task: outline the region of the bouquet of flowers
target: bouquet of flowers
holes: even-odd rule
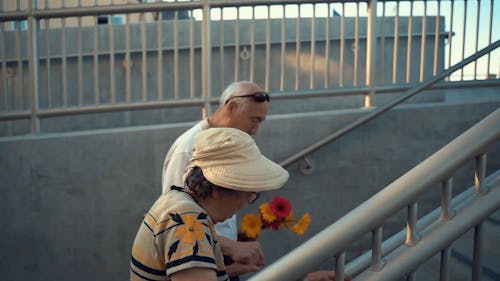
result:
[[[268,228],[275,230],[282,228],[288,228],[298,235],[304,234],[308,227],[311,219],[309,213],[304,213],[299,220],[296,220],[294,214],[293,216],[292,207],[290,201],[283,197],[276,196],[269,202],[265,202],[259,206],[259,216],[252,213],[246,214],[241,220],[238,237],[240,241],[256,240],[263,229]]]

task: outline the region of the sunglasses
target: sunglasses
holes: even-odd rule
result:
[[[247,95],[237,96],[232,97],[227,100],[226,100],[225,104],[227,104],[231,99],[236,98],[248,97],[252,97],[254,101],[259,102],[268,102],[270,101],[270,97],[268,93],[266,92],[255,92],[255,93]]]
[[[252,192],[251,196],[248,200],[248,204],[251,204],[255,202],[260,196],[260,192]]]

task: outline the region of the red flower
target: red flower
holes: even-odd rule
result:
[[[287,199],[282,197],[276,196],[269,204],[270,207],[272,211],[278,218],[283,219],[284,219],[290,214],[291,210],[291,204]]]

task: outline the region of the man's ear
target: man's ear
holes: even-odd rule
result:
[[[228,113],[232,113],[237,110],[238,106],[238,103],[236,101],[232,100],[230,100],[226,105],[226,109]]]

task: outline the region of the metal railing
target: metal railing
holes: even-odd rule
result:
[[[348,274],[358,275],[355,280],[397,280],[406,275],[411,281],[415,270],[423,263],[437,253],[442,252],[441,280],[446,280],[448,266],[446,256],[449,251],[448,246],[470,228],[475,228],[474,251],[472,270],[472,280],[480,280],[481,270],[480,250],[481,222],[489,215],[500,208],[500,170],[493,174],[485,181],[486,149],[500,140],[500,109],[497,110],[412,169],[343,217],[250,279],[262,281],[294,280],[313,270],[318,264],[331,257],[336,257],[337,280],[343,280],[344,267]],[[475,185],[473,192],[467,191],[452,202],[452,173],[471,159],[476,159]],[[438,219],[432,212],[417,223],[417,198],[435,184],[442,182],[442,202]],[[402,208],[407,208],[408,212],[406,234],[406,238],[402,239],[402,232],[387,240],[383,248],[382,231],[384,222]],[[345,266],[345,248],[364,234],[372,234],[372,252]],[[401,239],[405,242],[400,247]]]
[[[30,133],[43,133],[43,118],[69,115],[195,106],[202,108],[202,116],[210,113],[210,105],[218,102],[213,93],[219,93],[229,83],[236,80],[251,80],[261,85],[280,100],[316,96],[360,95],[365,97],[363,107],[375,106],[373,95],[408,88],[433,76],[500,38],[494,19],[499,17],[494,1],[275,1],[248,0],[244,1],[211,0],[201,1],[146,1],[151,3],[130,4],[117,0],[99,6],[99,1],[38,1],[3,1],[3,11],[0,15],[0,121],[16,126],[18,120],[31,120]],[[450,74],[439,87],[459,87],[468,82],[489,86],[499,86],[498,52],[492,52],[480,60]]]
[[[324,146],[338,139],[353,130],[374,119],[385,112],[409,99],[442,80],[445,77],[483,56],[500,47],[500,39],[491,45],[481,50],[460,62],[443,71],[432,78],[419,84],[403,93],[391,101],[384,105],[375,109],[371,112],[350,123],[346,126],[327,136],[313,144],[284,160],[280,164],[281,166],[286,167],[292,164]]]

